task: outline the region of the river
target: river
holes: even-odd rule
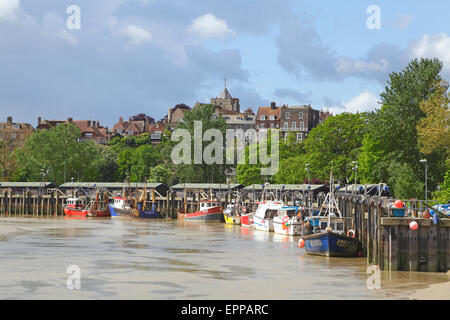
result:
[[[0,299],[255,299],[407,299],[415,290],[425,288],[430,285],[450,281],[447,274],[396,272],[381,272],[380,289],[369,289],[367,285],[368,278],[366,260],[362,258],[341,259],[309,256],[297,247],[298,237],[289,237],[218,223],[181,223],[176,221],[131,219],[70,219],[66,218],[0,217]],[[72,276],[66,269],[74,264],[80,270],[80,290],[70,290],[67,285],[68,278]]]

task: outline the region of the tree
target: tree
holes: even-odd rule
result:
[[[388,183],[395,196],[400,199],[404,199],[419,198],[423,197],[424,189],[424,183],[418,180],[414,173],[412,168],[406,163],[401,163],[393,161],[390,165],[388,169],[389,174],[389,178]]]
[[[311,164],[311,177],[317,178],[323,180],[327,180],[332,167],[335,178],[345,183],[347,179],[352,179],[353,173],[351,163],[357,160],[359,151],[362,145],[362,141],[366,130],[366,114],[359,114],[343,113],[335,116],[330,117],[322,124],[312,129],[304,143],[304,149],[306,154],[304,162]]]
[[[440,89],[435,85],[441,81],[440,73],[442,69],[442,63],[436,59],[416,59],[411,61],[402,72],[390,74],[388,84],[381,96],[382,108],[368,115],[367,130],[359,156],[359,165],[364,183],[374,183],[390,181],[394,183],[391,175],[393,171],[388,169],[392,165],[396,168],[402,168],[403,174],[411,169],[415,180],[424,181],[424,169],[420,161],[424,156],[419,147],[419,138],[417,126],[426,115],[421,105],[425,101],[432,101]],[[427,157],[429,166],[430,177],[428,181],[430,189],[436,186],[438,181],[442,181],[443,175],[445,171],[442,165],[442,156],[434,154]]]
[[[185,113],[183,121],[177,122],[176,129],[185,129],[190,133],[191,139],[191,164],[183,164],[178,167],[180,180],[187,182],[225,182],[224,168],[228,167],[224,164],[208,164],[203,160],[201,164],[194,164],[194,143],[201,144],[202,156],[209,143],[202,140],[205,132],[210,129],[217,129],[221,133],[223,142],[225,141],[226,123],[222,116],[215,116],[215,107],[212,105],[201,105]],[[194,130],[196,120],[202,123],[201,141],[195,141]],[[225,159],[225,148],[222,148],[222,159]]]
[[[440,82],[435,84],[433,94],[426,100],[422,101],[420,107],[425,115],[418,123],[417,128],[419,139],[419,143],[420,151],[425,154],[431,154],[436,151],[445,153],[448,158],[450,151],[450,134],[449,130],[450,124],[450,115],[449,111],[450,99],[450,94],[448,91],[448,83],[444,82]]]
[[[14,153],[15,146],[12,140],[0,140],[0,181],[8,181],[12,173],[14,172],[16,163]]]
[[[61,184],[73,178],[80,181],[99,181],[101,177],[100,167],[104,161],[99,148],[93,141],[79,142],[78,140],[81,136],[80,130],[73,124],[61,124],[56,127],[49,130],[39,130],[29,137],[22,148],[16,150],[17,168],[13,175],[13,180],[18,181],[40,181],[43,179],[53,182],[57,184]]]

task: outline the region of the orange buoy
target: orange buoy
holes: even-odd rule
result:
[[[351,229],[347,232],[347,236],[350,237],[355,238],[356,236],[356,232],[352,229]]]
[[[412,221],[409,226],[410,226],[410,229],[415,230],[417,230],[419,227],[418,223],[416,221]]]
[[[397,200],[394,202],[394,206],[399,209],[403,208],[404,204],[401,200]]]
[[[305,244],[305,240],[304,239],[300,239],[298,243],[298,247],[300,248],[304,248]]]

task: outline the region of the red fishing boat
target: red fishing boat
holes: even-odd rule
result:
[[[67,216],[86,217],[109,217],[110,215],[109,209],[107,205],[107,201],[101,201],[99,192],[97,192],[95,200],[86,205],[83,199],[79,198],[68,198],[65,206],[64,207],[64,212]],[[102,195],[104,199],[107,199],[107,195],[106,193]]]
[[[219,202],[211,201],[201,201],[200,204],[200,210],[193,213],[179,213],[177,217],[181,220],[204,221],[224,221],[223,212],[223,208]]]

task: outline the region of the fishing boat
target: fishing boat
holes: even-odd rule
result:
[[[224,217],[223,216],[223,208],[219,202],[214,201],[210,200],[211,201],[201,201],[199,211],[192,213],[178,213],[178,219],[182,220],[197,221],[223,221]]]
[[[147,198],[147,189],[145,188],[141,191],[141,195],[138,199],[132,196],[126,197],[122,197],[120,196],[114,197],[113,202],[109,205],[109,209],[112,217],[130,217],[151,218],[149,219],[159,218],[160,212],[155,210],[155,203],[154,201],[155,197],[153,188],[152,191],[152,206],[151,210],[146,208]],[[126,194],[131,195],[131,190],[127,193],[123,193]]]
[[[253,225],[255,230],[270,232],[274,231],[273,219],[277,214],[278,212],[284,205],[282,201],[274,201],[264,201],[259,203],[255,213],[254,212]]]
[[[239,213],[237,211],[238,207],[234,204],[228,204],[224,211],[223,210],[225,222],[227,224],[240,225],[241,223],[241,217]]]
[[[91,200],[87,205],[83,199],[76,197],[72,198],[68,198],[63,210],[65,215],[69,216],[80,217],[108,217],[111,215],[107,205],[106,205],[108,197],[105,192],[102,196],[97,190],[95,200]]]
[[[294,207],[284,206],[279,209],[277,215],[273,219],[274,232],[278,234],[296,236],[301,234],[302,223],[302,219],[300,214],[299,207]]]
[[[342,215],[337,204],[334,194],[333,178],[331,172],[330,177],[330,191],[320,211],[318,216],[310,217],[310,221],[308,221],[309,227],[311,234],[305,236],[300,241],[304,246],[306,253],[313,255],[318,255],[330,257],[352,257],[357,256],[359,243],[355,237],[356,233],[352,230],[348,230],[345,234],[346,228],[345,218]]]
[[[241,208],[240,218],[241,226],[249,228],[253,226],[254,218],[254,213],[245,206],[242,206]]]

